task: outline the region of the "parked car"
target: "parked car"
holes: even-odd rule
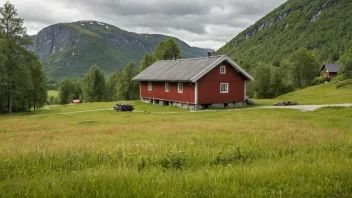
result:
[[[133,111],[134,109],[135,108],[131,105],[127,104],[116,104],[113,108],[112,110],[117,111]]]

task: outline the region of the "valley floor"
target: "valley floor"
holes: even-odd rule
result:
[[[76,105],[56,106],[31,114],[0,115],[0,197],[190,197],[352,197],[352,127],[350,123],[352,116],[352,107],[327,107],[311,112],[302,112],[290,109],[255,109],[248,111],[222,111],[193,113],[174,107],[164,107],[136,102],[131,102],[140,113],[129,113],[109,111],[92,111],[98,109],[107,109],[112,107],[114,103],[96,103]],[[83,111],[78,114],[62,114],[76,111]]]

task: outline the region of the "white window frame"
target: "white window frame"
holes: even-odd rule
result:
[[[165,92],[169,92],[169,83],[167,81],[165,84]]]
[[[178,93],[183,93],[183,83],[178,83]],[[180,88],[181,88],[181,89],[180,90]]]
[[[220,93],[229,93],[229,83],[220,83]],[[222,85],[226,85],[226,89],[227,88],[224,92],[222,89]]]
[[[220,74],[226,74],[226,66],[220,66]]]
[[[148,91],[152,91],[152,82],[148,82]]]

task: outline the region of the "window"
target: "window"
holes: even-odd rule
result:
[[[226,74],[226,66],[220,66],[220,74]]]
[[[220,86],[220,93],[228,93],[228,83],[221,83]]]
[[[169,92],[169,83],[165,83],[165,92]]]
[[[148,82],[148,91],[152,91],[152,82]]]
[[[183,83],[178,83],[178,93],[183,93]]]

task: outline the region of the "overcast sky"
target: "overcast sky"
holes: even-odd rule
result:
[[[95,20],[111,24],[128,31],[140,33],[161,33],[179,38],[192,46],[207,48],[218,49],[239,33],[275,8],[287,0],[9,0],[16,7],[20,16],[25,19],[25,24],[28,34],[35,34],[45,27],[56,23],[71,22],[82,20]]]

